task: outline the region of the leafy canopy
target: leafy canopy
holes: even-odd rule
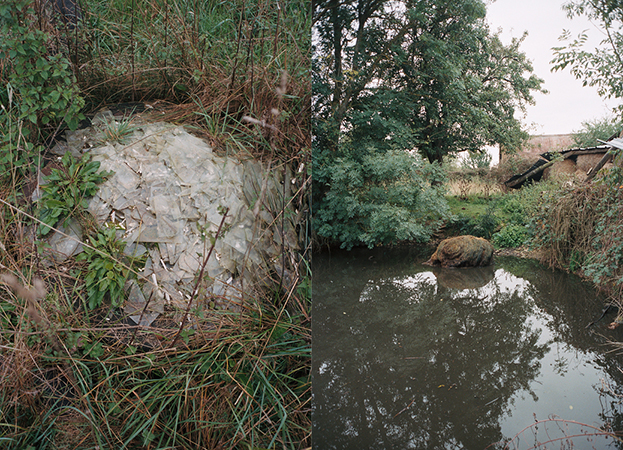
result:
[[[482,0],[429,0],[417,1],[398,1],[329,1],[316,4],[315,28],[318,37],[314,49],[314,104],[316,116],[315,133],[320,147],[335,150],[339,145],[340,136],[349,134],[358,140],[364,139],[385,147],[388,141],[395,141],[407,149],[417,149],[430,161],[442,162],[446,154],[465,150],[478,151],[486,144],[499,144],[507,148],[517,148],[526,136],[514,113],[533,102],[532,93],[541,89],[542,80],[531,74],[533,67],[519,48],[523,39],[514,39],[508,47],[501,42],[498,35],[490,33],[485,21],[486,7]]]
[[[623,6],[619,0],[573,0],[564,5],[570,18],[581,15],[585,15],[600,27],[605,37],[600,43],[599,47],[589,51],[585,48],[588,37],[586,31],[579,34],[577,38],[573,39],[569,31],[565,30],[559,39],[567,42],[567,45],[554,48],[553,71],[563,70],[569,68],[572,74],[578,79],[583,80],[583,85],[596,87],[600,96],[607,98],[623,98],[623,81],[620,75],[623,71],[623,60],[622,56],[623,46]]]

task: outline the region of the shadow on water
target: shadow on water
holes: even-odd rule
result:
[[[411,250],[378,250],[319,255],[314,259],[313,388],[313,449],[425,449],[448,448],[482,449],[496,442],[507,441],[537,419],[554,415],[591,424],[610,422],[621,431],[620,401],[615,394],[603,394],[600,380],[607,379],[607,387],[619,395],[623,380],[618,357],[605,355],[604,337],[585,327],[600,314],[604,303],[587,284],[563,272],[548,270],[532,261],[498,257],[494,267],[463,269],[438,269],[421,265],[430,255]],[[606,320],[593,328],[600,333],[607,334]],[[615,329],[612,340],[623,340]],[[489,448],[504,448],[501,444]]]

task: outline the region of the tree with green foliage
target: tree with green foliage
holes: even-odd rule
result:
[[[419,13],[421,17],[410,29],[406,50],[395,52],[401,63],[392,74],[390,85],[397,86],[406,91],[415,104],[406,124],[418,138],[417,145],[421,153],[431,161],[442,162],[447,154],[462,151],[478,152],[486,145],[498,144],[507,149],[519,148],[527,135],[521,128],[520,122],[514,117],[516,109],[532,102],[531,91],[540,89],[541,80],[533,75],[526,77],[533,69],[524,54],[518,50],[523,39],[514,39],[509,46],[504,46],[497,35],[491,35],[484,21],[486,9],[481,1],[444,2],[436,1],[431,13],[425,10]]]
[[[414,207],[412,200],[393,195],[389,186],[362,168],[370,158],[387,167],[397,166],[398,162],[392,160],[405,151],[420,153],[420,157],[439,168],[447,155],[462,151],[479,152],[488,143],[516,149],[527,136],[515,116],[515,111],[532,102],[532,92],[540,89],[542,81],[533,75],[530,63],[519,49],[522,39],[516,39],[508,46],[503,45],[497,35],[491,34],[484,20],[486,9],[482,0],[406,0],[398,1],[330,0],[314,3],[313,97],[314,109],[314,205],[317,231],[319,235],[354,245],[355,241],[373,246],[372,240],[362,240],[361,236],[384,236],[377,243],[426,238],[446,212],[439,201],[440,191],[431,189],[417,199],[434,206],[425,216],[436,219],[425,223],[416,223],[421,214],[410,214]],[[413,224],[406,229],[414,230],[423,224],[428,233],[401,233],[386,220],[383,234],[369,229],[367,201],[360,197],[358,208],[340,212],[338,205],[353,205],[347,201],[337,202],[338,191],[349,192],[334,176],[346,167],[348,174],[356,172],[361,186],[380,188],[386,195],[374,196],[375,205],[389,205],[400,210]],[[439,172],[433,168],[413,171],[405,167],[399,172],[432,178],[412,179],[410,184],[431,186],[439,182]],[[348,236],[334,232],[338,218],[349,231]],[[413,165],[426,167],[411,154]]]
[[[573,139],[576,146],[586,148],[603,144],[599,141],[606,141],[612,137],[619,134],[623,128],[623,121],[610,117],[603,117],[605,118],[583,121],[581,129],[573,132]]]
[[[480,150],[484,144],[500,144],[507,148],[517,147],[525,135],[513,113],[533,101],[532,92],[540,89],[542,81],[532,74],[532,66],[519,48],[523,39],[514,39],[510,45],[504,46],[497,35],[491,34],[484,20],[486,12],[485,4],[480,0],[447,1],[439,0],[389,2],[385,1],[333,1],[316,4],[315,28],[318,37],[314,51],[314,82],[316,130],[320,146],[334,151],[338,146],[340,137],[347,129],[359,142],[362,138],[387,146],[389,140],[411,149],[416,148],[430,161],[442,161],[445,154],[466,150]]]
[[[564,31],[559,40],[566,41],[568,45],[554,48],[553,71],[569,69],[576,78],[583,80],[583,85],[596,87],[600,96],[607,98],[623,98],[623,80],[620,75],[623,71],[623,4],[618,0],[573,0],[563,6],[570,18],[583,15],[598,25],[605,36],[598,47],[589,52],[585,47],[588,37],[586,30],[579,34],[577,38],[573,39],[568,31]],[[620,105],[619,110],[623,110]]]

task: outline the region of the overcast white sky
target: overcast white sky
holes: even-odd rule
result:
[[[524,31],[528,31],[528,36],[521,47],[533,64],[535,74],[545,80],[544,86],[550,93],[546,95],[535,94],[536,105],[528,107],[524,123],[529,126],[529,134],[566,134],[580,129],[583,121],[602,118],[611,115],[611,110],[618,102],[614,100],[605,101],[597,94],[596,89],[582,86],[582,81],[575,79],[568,69],[552,73],[550,62],[553,58],[552,47],[563,46],[558,39],[564,29],[570,30],[573,37],[584,30],[588,30],[591,48],[598,44],[603,37],[601,31],[584,17],[568,18],[562,8],[564,0],[497,0],[488,7],[487,20],[492,32],[502,28],[501,40],[507,45],[513,37],[520,37]]]

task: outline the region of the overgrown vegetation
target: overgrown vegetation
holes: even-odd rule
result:
[[[537,220],[538,227],[536,242],[544,250],[543,259],[550,264],[577,270],[581,269],[597,286],[612,286],[618,299],[623,291],[623,274],[621,267],[623,260],[623,212],[621,208],[623,196],[623,182],[622,157],[618,155],[612,168],[598,180],[592,184],[562,192],[558,201],[547,209],[542,210]]]
[[[94,103],[100,99],[111,102],[147,99],[158,99],[173,103],[174,107],[166,108],[165,118],[195,124],[215,143],[239,153],[240,147],[230,145],[232,140],[239,141],[252,153],[271,155],[285,160],[305,158],[310,146],[310,76],[309,31],[311,24],[308,4],[302,1],[288,2],[270,2],[263,0],[236,2],[215,1],[200,6],[192,0],[178,2],[136,0],[131,7],[124,1],[91,0],[83,8],[85,25],[75,33],[79,45],[70,51],[76,54],[80,62],[76,75],[82,89]],[[257,122],[245,121],[246,117]]]
[[[450,194],[447,198],[453,215],[446,223],[445,233],[451,235],[468,234],[492,240],[496,248],[513,248],[531,244],[534,234],[536,218],[550,202],[555,202],[561,186],[566,180],[556,176],[534,184],[527,184],[520,189],[503,192],[502,187],[496,179],[508,169],[498,167],[488,173],[484,174],[465,169],[455,173],[451,176],[454,182],[450,184]],[[510,163],[514,167],[524,166],[525,164],[515,159]],[[495,192],[491,193],[491,185],[496,186]]]
[[[477,156],[485,145],[499,144],[507,148],[518,148],[528,136],[514,116],[515,111],[532,102],[532,93],[541,90],[542,81],[532,73],[533,68],[520,48],[523,38],[515,39],[508,45],[503,45],[496,33],[491,33],[485,21],[486,7],[482,0],[428,0],[415,2],[359,1],[314,3],[315,42],[313,63],[314,119],[313,181],[314,227],[318,239],[345,247],[427,240],[435,231],[436,225],[448,215],[438,194],[439,176],[435,175],[452,154],[466,150]],[[414,181],[422,193],[404,192],[405,196],[397,195],[396,187],[374,172],[402,165],[400,152],[417,152],[422,159],[413,158],[418,177]],[[378,168],[371,170],[367,166],[371,160],[378,161]],[[473,164],[486,164],[481,153],[479,162],[474,155]],[[338,180],[332,175],[337,172],[348,174]],[[401,175],[411,169],[404,166],[397,172]]]
[[[546,264],[567,269],[584,275],[598,287],[611,291],[613,299],[621,298],[623,291],[623,213],[621,208],[623,197],[623,157],[619,150],[612,166],[604,169],[592,183],[583,184],[573,177],[553,176],[538,183],[525,185],[520,189],[487,197],[483,197],[478,174],[464,175],[463,182],[473,190],[477,189],[480,195],[460,196],[460,181],[454,188],[454,196],[448,198],[454,216],[446,224],[446,234],[470,234],[491,239],[496,248],[511,248],[524,245],[539,251],[540,259]],[[584,132],[588,133],[593,129],[592,124],[586,124]],[[512,162],[513,167],[523,165],[519,162]],[[497,167],[496,171],[505,170]]]
[[[104,448],[304,448],[310,446],[310,274],[301,252],[283,245],[284,261],[290,261],[292,283],[284,283],[279,274],[266,274],[267,285],[240,294],[241,313],[207,310],[196,301],[187,320],[164,319],[150,328],[128,327],[116,307],[124,304],[126,280],[137,276],[135,261],[125,253],[114,226],[99,228],[85,210],[86,202],[107,175],[86,158],[75,160],[68,153],[48,178],[37,207],[30,203],[29,181],[51,158],[45,150],[67,127],[72,129],[102,105],[131,101],[147,103],[154,119],[188,124],[211,142],[217,152],[272,161],[272,166],[292,173],[292,197],[283,200],[301,217],[301,237],[309,198],[310,121],[309,48],[310,13],[306,2],[220,1],[200,5],[196,2],[82,0],[77,27],[63,20],[44,2],[8,0],[0,5],[0,200],[0,267],[5,273],[0,284],[0,422],[0,447],[9,449]],[[78,221],[84,231],[82,256],[59,263],[43,258],[45,246],[40,239],[67,218]],[[134,126],[129,118],[103,127],[102,138],[108,142],[121,142]],[[309,251],[309,243],[302,239],[302,252]]]
[[[16,182],[16,178],[30,171],[33,161],[41,156],[42,147],[40,145],[46,137],[40,130],[42,126],[68,126],[74,130],[83,116],[81,110],[84,105],[84,100],[76,83],[67,57],[61,53],[52,54],[49,50],[50,35],[43,30],[33,26],[33,15],[32,2],[27,0],[10,0],[0,4],[0,103],[1,107],[0,120],[0,180]]]
[[[543,247],[545,262],[575,270],[580,270],[598,286],[612,292],[613,300],[621,305],[621,295],[623,291],[623,274],[620,268],[623,261],[623,227],[621,209],[621,195],[623,184],[621,151],[616,151],[613,167],[590,184],[562,192],[559,201],[551,204],[549,210],[541,214],[536,242]],[[623,71],[623,63],[620,58],[622,39],[623,10],[619,2],[608,0],[572,0],[565,4],[569,17],[584,15],[596,23],[604,37],[597,49],[586,51],[587,31],[582,32],[577,38],[572,38],[567,31],[560,37],[567,45],[554,49],[553,70],[568,70],[586,85],[595,86],[600,96],[607,98],[622,98],[623,86],[620,75]],[[586,123],[584,133],[592,139],[600,132],[603,137],[608,132],[620,135],[621,109],[619,105],[616,118]]]
[[[236,448],[247,446],[251,448],[299,447],[302,436],[309,434],[306,400],[309,390],[308,363],[309,356],[308,332],[298,319],[277,308],[263,308],[262,314],[247,314],[237,317],[223,315],[216,329],[208,330],[202,327],[184,334],[184,341],[173,348],[171,330],[155,329],[141,333],[116,323],[113,327],[95,324],[87,329],[74,306],[71,277],[46,272],[49,280],[54,277],[64,285],[49,292],[44,301],[48,304],[29,312],[26,298],[2,296],[3,345],[10,345],[13,351],[3,351],[1,401],[4,406],[0,418],[2,447],[7,449],[46,448]],[[151,340],[162,342],[162,346],[153,346]]]

